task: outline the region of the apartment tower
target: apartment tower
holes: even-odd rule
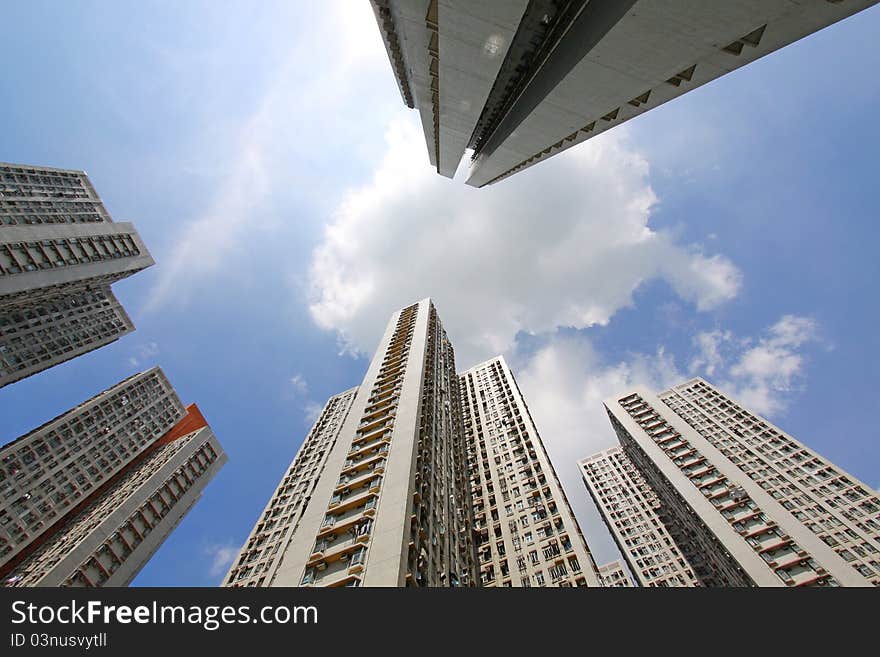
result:
[[[0,387],[21,379],[105,345],[134,330],[132,322],[111,291],[111,283],[151,266],[154,262],[131,223],[114,223],[84,172],[0,163]]]
[[[223,581],[223,586],[255,587],[268,587],[274,585],[278,568],[290,544],[300,519],[308,507],[316,486],[322,475],[329,455],[347,418],[358,389],[356,387],[332,397],[328,400],[297,454],[266,506]],[[356,550],[352,556],[357,560],[365,554]],[[353,542],[355,549],[361,545]]]
[[[656,494],[620,446],[615,446],[578,462],[579,468],[592,498],[617,545],[641,587],[659,587],[701,586],[690,560],[698,562],[702,559],[699,553],[686,544],[679,547],[664,522],[663,508]]]
[[[360,387],[331,399],[272,500],[224,581],[228,585],[254,585],[339,587],[344,586],[474,586],[477,581],[472,514],[453,349],[430,298],[394,313]],[[296,479],[296,468],[300,464],[311,464],[302,478]],[[277,508],[280,523],[267,530]]]
[[[614,588],[631,588],[633,585],[621,561],[617,560],[598,567],[598,573],[603,587]]]
[[[878,0],[702,0],[693,3],[676,0],[496,0],[492,2],[468,2],[460,0],[370,0],[404,104],[419,111],[430,162],[442,176],[453,177],[466,150],[472,156],[467,184],[479,187],[497,182],[738,68],[873,5]]]
[[[696,576],[706,586],[867,586],[880,585],[880,498],[874,490],[698,377],[656,395],[640,388],[604,402],[625,454],[656,495],[666,530],[687,558],[689,549],[703,556],[701,562],[690,561]]]
[[[119,586],[127,585],[199,498],[203,489],[227,459],[224,452],[197,406],[184,407],[160,368],[154,368],[130,377],[0,448],[0,577],[6,586]]]
[[[542,587],[600,586],[596,566],[567,500],[515,379],[503,357],[499,356],[463,372],[459,378],[462,414],[467,448],[481,584],[487,586]]]

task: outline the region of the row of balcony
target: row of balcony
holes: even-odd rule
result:
[[[350,507],[339,513],[328,512],[325,516],[318,533],[318,537],[324,537],[342,531],[348,530],[369,519],[371,520],[375,514],[378,501],[378,497],[376,493],[371,493],[362,505]]]
[[[341,474],[350,474],[355,471],[363,469],[367,466],[371,465],[375,466],[376,461],[380,459],[384,460],[385,456],[390,450],[390,440],[384,438],[378,446],[371,446],[367,449],[358,452],[358,458],[347,458],[343,465]]]
[[[367,480],[366,485],[356,488],[348,488],[344,487],[333,494],[328,505],[328,509],[332,509],[336,513],[342,513],[353,507],[366,503],[371,495],[378,493],[381,487],[382,476],[375,476]]]

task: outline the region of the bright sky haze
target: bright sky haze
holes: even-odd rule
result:
[[[700,374],[875,489],[880,485],[880,450],[874,404],[880,384],[877,282],[880,278],[877,151],[880,146],[880,6],[866,10],[486,189],[439,177],[430,166],[417,113],[404,107],[367,1],[314,2],[35,0],[6,4],[0,30],[0,161],[86,170],[115,221],[132,221],[158,264],[113,286],[138,329],[118,342],[0,390],[3,444],[137,371],[159,364],[185,403],[197,402],[230,458],[202,498],[133,582],[141,586],[212,586],[219,583],[327,398],[360,382],[392,312],[430,296],[453,342],[459,371],[503,353],[515,374],[598,564],[619,557],[578,476],[576,461],[616,442],[600,400],[639,384],[658,390]]]

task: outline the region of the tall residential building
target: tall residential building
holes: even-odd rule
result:
[[[0,387],[29,376],[109,343],[134,330],[132,322],[111,291],[112,283],[150,266],[154,262],[131,223],[114,223],[84,172],[0,163]]]
[[[678,546],[667,528],[662,506],[656,494],[620,446],[615,446],[578,462],[587,487],[603,519],[640,586],[659,587],[701,586],[689,560],[701,560],[700,554],[687,544]]]
[[[130,377],[10,443],[0,449],[0,577],[6,586],[122,586],[130,581],[198,499],[202,490],[225,462],[225,454],[196,405],[184,407],[159,367]]]
[[[499,356],[463,372],[459,378],[462,414],[468,450],[468,458],[481,582],[483,586],[600,586],[596,566],[564,493],[515,379],[503,357]]]
[[[705,585],[774,586],[867,586],[880,584],[880,496],[861,481],[838,468],[765,419],[753,413],[698,377],[655,396],[642,388],[605,401],[611,422],[627,455],[656,494],[667,530],[679,547],[687,545],[702,556],[702,563],[691,562],[696,575]]]
[[[430,298],[394,313],[366,375],[352,400],[347,392],[337,398],[338,414],[330,412],[333,398],[325,409],[326,427],[314,429],[293,464],[309,463],[310,472],[297,479],[299,487],[289,491],[289,499],[276,498],[281,534],[264,537],[275,554],[255,556],[263,565],[259,573],[247,571],[249,560],[263,534],[268,515],[264,514],[247,543],[225,579],[226,584],[252,583],[252,575],[267,576],[262,585],[287,586],[472,586],[477,580],[472,514],[453,349]]]
[[[329,399],[261,515],[223,581],[223,586],[269,587],[274,584],[278,566],[286,552],[300,519],[311,501],[315,487],[324,471],[327,459],[336,442],[359,388],[355,387]]]
[[[623,565],[619,560],[616,560],[598,567],[598,573],[603,587],[634,587]]]
[[[491,2],[470,2],[459,0],[370,0],[405,105],[419,110],[430,161],[440,174],[452,178],[466,149],[473,154],[467,183],[477,187],[492,184],[791,43],[873,5],[877,0],[537,0],[495,0]]]

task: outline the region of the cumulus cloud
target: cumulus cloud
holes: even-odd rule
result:
[[[572,462],[614,444],[615,439],[602,403],[604,399],[638,385],[657,391],[686,379],[678,368],[672,355],[661,345],[653,354],[633,353],[623,360],[609,363],[597,352],[588,337],[555,335],[529,357],[518,356],[515,352],[511,359],[517,380],[528,403],[534,419],[555,457],[554,463]]]
[[[239,546],[230,541],[220,544],[214,544],[207,547],[204,552],[208,560],[208,575],[213,578],[222,577],[228,570],[239,551]]]
[[[575,461],[618,443],[601,401],[640,384],[657,391],[670,386],[685,378],[676,366],[675,359],[661,346],[652,354],[634,353],[620,361],[608,361],[594,348],[589,338],[582,334],[568,336],[558,333],[548,338],[538,350],[531,354],[512,352],[509,361],[558,476],[596,559],[602,562],[616,559],[618,555],[598,513],[590,501]]]
[[[563,325],[579,328],[606,324],[616,311],[631,304],[633,292],[645,281],[658,278],[667,281],[679,296],[702,310],[712,309],[737,295],[741,282],[740,272],[724,255],[704,253],[699,246],[678,244],[670,234],[649,227],[651,209],[658,201],[648,181],[649,163],[628,144],[625,130],[617,129],[517,176],[515,180],[479,190],[439,177],[425,162],[423,136],[412,117],[393,121],[387,133],[387,151],[369,184],[350,190],[336,211],[312,257],[310,269],[310,313],[319,326],[337,331],[344,349],[371,354],[391,311],[428,295],[434,299],[452,336],[462,367],[510,348],[518,331],[542,333]]]
[[[508,359],[572,506],[585,533],[594,539],[592,547],[600,553],[596,557],[605,560],[616,558],[614,551],[600,518],[588,499],[575,461],[617,444],[602,401],[640,385],[656,393],[695,375],[703,375],[714,384],[758,413],[771,416],[784,410],[804,383],[806,358],[802,352],[808,345],[818,340],[818,327],[813,319],[786,314],[756,337],[737,337],[732,331],[720,329],[700,333],[693,339],[693,353],[673,356],[662,345],[653,353],[631,353],[621,360],[608,360],[597,351],[584,331],[573,334],[558,332],[544,336],[542,345],[533,352],[511,351]],[[685,374],[677,362],[690,363]]]
[[[717,330],[698,334],[694,340],[699,352],[691,362],[690,370],[694,373],[703,373],[721,388],[728,392],[754,411],[767,416],[777,415],[786,409],[792,397],[803,385],[805,358],[799,350],[806,344],[820,340],[815,320],[804,316],[785,315],[767,329],[757,340],[749,338],[739,339],[730,332]]]

